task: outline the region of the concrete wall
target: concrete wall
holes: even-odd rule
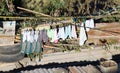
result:
[[[0,24],[1,25],[3,25],[3,28],[1,28],[0,35],[0,46],[7,45],[9,45],[14,44],[15,32],[16,22],[14,21],[3,21],[3,24]]]

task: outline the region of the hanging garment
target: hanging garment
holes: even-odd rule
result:
[[[48,42],[47,30],[43,29],[42,31],[41,29],[38,39],[38,41],[40,42],[44,41],[42,42]]]
[[[52,42],[57,43],[58,43],[58,39],[57,28],[55,28],[54,31],[54,41]]]
[[[38,39],[39,31],[34,31],[36,32],[32,31],[23,31],[21,35],[22,40],[21,41],[21,45],[22,49],[21,52],[25,54],[29,55],[35,52],[35,53],[39,53],[42,52],[42,43],[38,41]],[[26,37],[26,41],[25,38],[23,42],[23,36]]]
[[[22,37],[22,42],[25,42],[27,39],[27,33],[28,32],[24,31],[21,33],[23,38]]]
[[[50,42],[52,42],[57,43],[58,41],[57,29],[55,28],[56,29],[52,29],[53,34],[51,38],[52,38]]]
[[[24,53],[25,53],[25,51],[27,44],[27,32],[25,31],[24,30],[21,34],[21,52]]]
[[[65,40],[68,36],[71,40],[71,26],[69,25],[70,26],[66,26],[65,29]]]
[[[80,32],[79,37],[80,38],[79,43],[80,46],[84,45],[84,44],[87,39],[87,35],[85,29],[84,23],[82,23],[80,28]]]
[[[31,39],[30,38],[30,33],[32,32],[28,31],[26,33],[27,37],[26,35],[27,39],[28,42],[29,40],[29,43]]]
[[[38,40],[39,32],[40,31],[35,31],[34,36],[34,41],[37,41]]]
[[[39,31],[34,31],[34,39],[32,51],[34,52],[36,48],[36,44],[37,44]]]
[[[32,43],[34,40],[34,31],[30,31],[30,42]]]
[[[38,41],[37,41],[35,45],[35,48],[34,53],[41,53],[42,51],[42,43]]]
[[[85,23],[85,27],[86,31],[90,31],[90,25],[91,27],[90,22],[90,20],[86,20]]]
[[[85,23],[86,31],[90,31],[90,28],[94,28],[95,27],[94,22],[94,20],[92,19],[88,19],[90,20],[86,20]]]
[[[38,42],[34,40],[34,42],[32,44],[32,52],[34,52],[36,48],[36,43]]]
[[[76,40],[77,37],[76,30],[74,25],[72,25],[72,32],[71,37],[75,38]]]
[[[32,46],[31,41],[31,31],[27,31],[27,43],[26,41],[27,46],[26,44],[25,54],[30,54],[31,44]]]
[[[65,34],[64,27],[60,27],[62,28],[59,28],[58,35],[58,39],[60,39],[60,38],[64,40],[65,40]]]
[[[34,31],[30,31],[30,45],[29,54],[33,53],[33,49],[34,43],[33,45],[34,41]]]
[[[48,37],[51,38],[55,36],[53,36],[54,32],[53,29],[48,29],[47,32]]]
[[[34,47],[33,52],[38,53],[42,52],[42,43],[38,41],[39,33],[39,31],[35,31],[35,37],[34,35],[35,40],[34,43]]]
[[[93,28],[95,27],[95,24],[93,19],[90,19],[90,27]]]

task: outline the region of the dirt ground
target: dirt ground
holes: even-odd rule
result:
[[[98,40],[103,39],[107,40],[107,42],[120,42],[120,23],[113,22],[115,23],[96,23],[96,29],[91,29],[88,33],[87,31],[88,35],[88,38],[87,43],[101,44],[102,43]]]

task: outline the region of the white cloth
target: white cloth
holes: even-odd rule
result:
[[[55,28],[56,29],[52,29],[54,34],[53,35],[51,42],[55,42],[54,41],[58,40],[57,29]]]
[[[65,40],[68,36],[71,40],[71,26],[69,25],[65,27]]]
[[[85,23],[86,31],[90,31],[90,28],[94,28],[95,27],[94,20],[92,19],[88,19],[90,20],[86,20]]]
[[[31,43],[34,42],[34,31],[30,31],[30,41]]]
[[[90,19],[90,27],[93,28],[95,27],[95,24],[93,19]]]
[[[63,38],[61,39],[65,40],[65,32],[64,27],[60,27],[62,28],[59,28],[58,37],[58,39]]]
[[[38,38],[39,31],[35,31],[34,38],[35,42],[36,40],[37,42]]]
[[[86,31],[90,31],[90,20],[86,20],[85,23],[85,27]]]
[[[30,41],[30,31],[27,31],[26,33],[27,37],[27,41]]]
[[[28,32],[24,31],[22,33],[22,42],[25,42],[27,39],[27,33]]]
[[[87,39],[87,35],[85,30],[84,23],[81,24],[82,27],[80,27],[80,31],[79,38],[80,38],[79,43],[80,46],[84,45],[84,44]]]
[[[76,30],[74,25],[72,25],[72,32],[71,37],[76,38],[77,38]]]

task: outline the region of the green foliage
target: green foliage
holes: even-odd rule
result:
[[[22,6],[22,7],[33,10],[38,12],[42,12],[43,2],[43,0],[21,0]]]
[[[51,5],[56,9],[58,9],[63,8],[64,4],[64,0],[51,0]]]
[[[6,1],[5,0],[1,0],[0,3],[0,15],[12,15],[11,11],[10,13],[7,7]]]
[[[115,8],[117,8],[118,13],[117,11],[118,16],[120,13],[120,0],[0,0],[0,15],[13,15],[13,13],[9,10],[12,10],[8,7],[8,3],[6,2],[14,2],[14,4],[15,4],[24,8],[25,8],[39,12],[40,12],[54,16],[56,15],[61,16],[79,16],[94,15],[103,15],[110,14],[110,9]],[[102,21],[109,22],[119,21],[120,23],[120,18],[114,17],[105,17],[107,18],[103,18]],[[31,15],[29,14],[28,14],[29,16]],[[19,3],[16,3],[17,2]]]

